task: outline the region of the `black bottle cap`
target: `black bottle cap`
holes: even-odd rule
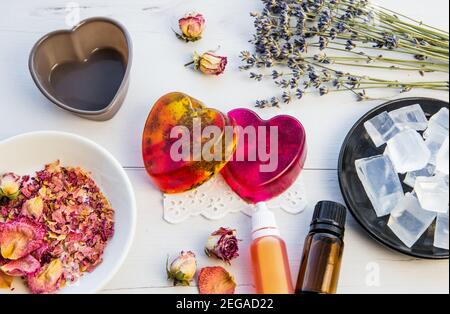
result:
[[[324,229],[338,234],[339,235],[343,235],[345,230],[346,214],[347,210],[346,207],[338,203],[330,201],[321,201],[316,205],[313,216],[311,224],[311,230]]]

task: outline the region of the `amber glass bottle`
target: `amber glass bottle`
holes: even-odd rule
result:
[[[345,229],[346,211],[346,207],[333,202],[325,201],[317,204],[310,227],[310,231],[306,239],[303,254],[301,265],[296,288],[296,294],[303,294],[312,293],[319,294],[336,294],[339,277],[344,246],[343,238]]]

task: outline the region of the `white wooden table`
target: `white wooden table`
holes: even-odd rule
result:
[[[253,292],[248,251],[250,227],[250,219],[242,214],[231,215],[220,221],[209,221],[199,217],[180,225],[170,225],[162,219],[162,195],[150,182],[143,168],[140,149],[141,133],[147,115],[154,101],[168,91],[182,91],[201,99],[209,105],[224,111],[237,107],[252,107],[254,99],[270,96],[278,91],[269,85],[254,83],[237,70],[240,50],[251,48],[247,42],[254,29],[248,13],[261,5],[258,0],[79,0],[81,19],[96,16],[108,16],[119,20],[130,30],[134,44],[134,59],[129,94],[123,107],[115,118],[107,122],[93,122],[79,118],[63,111],[47,101],[40,93],[32,81],[27,68],[28,54],[35,41],[47,32],[65,27],[67,1],[51,0],[18,0],[0,2],[0,37],[0,140],[24,132],[39,130],[58,130],[76,133],[96,141],[114,154],[126,170],[134,186],[138,204],[138,224],[134,244],[126,261],[118,274],[104,289],[104,293],[196,293],[196,288],[175,288],[167,281],[164,268],[167,255],[190,249],[199,253],[201,266],[215,264],[201,254],[206,236],[221,225],[237,228],[243,240],[240,259],[229,268],[239,284],[238,292]],[[338,96],[317,97],[308,95],[303,101],[273,109],[258,111],[264,118],[282,113],[294,115],[302,121],[308,133],[309,155],[302,178],[306,184],[310,205],[305,213],[295,216],[282,212],[275,213],[288,245],[293,276],[297,275],[303,245],[314,204],[321,199],[342,200],[337,178],[337,161],[339,149],[346,134],[357,119],[382,101],[359,103],[350,95],[342,93]],[[339,293],[449,293],[449,262],[420,260],[392,252],[371,240],[350,216],[346,238],[346,247]],[[444,28],[448,29],[448,0],[418,1],[378,0],[379,3]],[[183,64],[189,61],[192,52],[214,49],[220,45],[220,53],[230,56],[230,64],[226,74],[219,78],[204,77],[184,68]],[[207,31],[203,40],[194,44],[185,44],[175,39],[171,29],[177,18],[190,10],[202,12],[208,19]],[[414,91],[407,96],[425,96],[448,100],[448,92]]]

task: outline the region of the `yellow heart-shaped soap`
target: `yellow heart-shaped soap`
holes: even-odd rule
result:
[[[183,93],[171,93],[162,97],[156,102],[147,119],[143,133],[142,146],[143,159],[146,170],[157,187],[165,193],[179,193],[194,189],[208,180],[220,171],[232,156],[236,148],[236,130],[232,121],[224,114],[216,110],[208,108],[199,101]]]

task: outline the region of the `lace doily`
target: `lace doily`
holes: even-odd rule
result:
[[[239,197],[226,183],[222,176],[218,175],[195,190],[179,194],[164,194],[164,218],[167,222],[175,224],[180,223],[192,216],[196,216],[201,215],[206,218],[212,220],[218,220],[231,213],[243,212],[247,215],[251,216],[253,206],[248,204]],[[304,191],[304,187],[300,179],[287,191],[280,196],[266,203],[270,209],[281,209],[292,214],[299,214],[306,208],[307,203]]]

